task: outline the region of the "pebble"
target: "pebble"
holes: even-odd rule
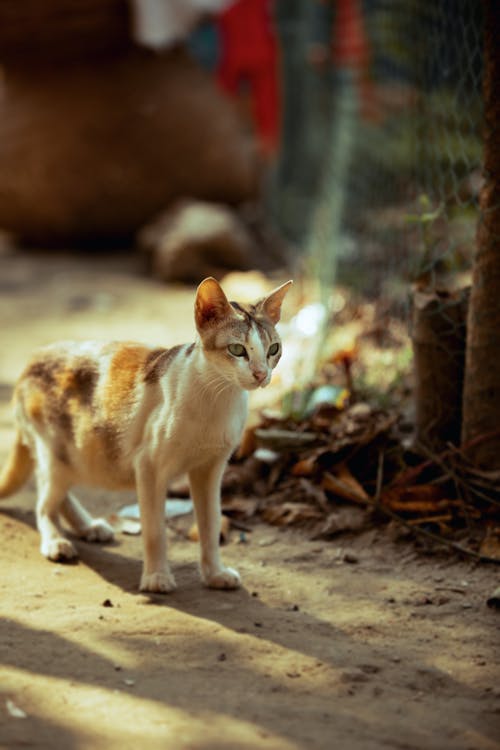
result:
[[[343,561],[350,564],[357,564],[359,561],[359,557],[355,554],[351,552],[345,552],[343,556]]]

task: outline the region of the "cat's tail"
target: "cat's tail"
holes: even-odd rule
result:
[[[21,488],[32,474],[34,466],[34,461],[29,449],[22,441],[21,433],[17,432],[16,440],[10,452],[5,465],[0,473],[0,499],[5,498],[9,496]]]

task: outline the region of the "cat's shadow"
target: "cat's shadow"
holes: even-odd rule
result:
[[[330,624],[307,613],[294,601],[287,601],[285,595],[282,602],[274,606],[269,605],[260,598],[258,592],[258,580],[252,580],[251,588],[247,588],[244,581],[242,587],[236,590],[210,590],[201,584],[197,562],[176,564],[172,555],[172,567],[178,586],[176,590],[168,594],[146,594],[137,590],[142,568],[142,561],[127,557],[117,551],[82,543],[79,548],[81,561],[87,565],[109,582],[130,594],[136,594],[143,605],[173,609],[191,616],[211,621],[240,634],[248,634],[261,639],[268,640],[284,648],[296,651],[324,662],[334,662],[333,653],[325,653],[324,640],[321,644],[313,639],[304,640],[303,635],[305,628],[309,632],[316,632],[319,626],[323,634],[328,635],[331,643],[335,643],[340,633]]]
[[[123,545],[119,538],[111,543],[97,544],[76,540],[69,536],[75,543],[80,557],[73,564],[82,563],[92,569],[104,580],[128,594],[137,596],[140,604],[174,609],[186,614],[213,621],[238,633],[248,633],[260,638],[267,639],[287,648],[291,648],[319,659],[325,659],[325,653],[316,648],[313,639],[306,643],[300,634],[305,626],[318,626],[318,619],[301,610],[296,602],[283,601],[281,605],[270,606],[260,599],[258,593],[258,580],[254,581],[250,590],[243,586],[236,590],[215,590],[204,587],[200,580],[197,562],[176,564],[174,554],[171,561],[178,588],[169,594],[149,594],[139,591],[138,586],[142,570],[142,561],[136,557],[124,554],[117,550]],[[3,509],[3,513],[36,529],[34,513],[12,509]],[[335,628],[326,621],[321,621],[321,626],[335,636]],[[194,558],[198,552],[193,544]]]

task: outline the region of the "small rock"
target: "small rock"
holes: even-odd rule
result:
[[[227,657],[225,653],[220,653],[217,658],[219,662],[223,662],[227,660]]]
[[[423,596],[417,598],[411,603],[415,606],[425,606],[430,605],[434,603],[432,598],[431,597],[427,595],[423,595]]]
[[[344,562],[351,564],[356,564],[360,561],[357,555],[351,552],[345,552],[342,558]]]
[[[8,712],[11,717],[21,719],[27,718],[27,714],[12,701],[9,698],[6,702],[6,707]]]
[[[356,683],[365,682],[369,679],[367,673],[362,669],[354,668],[344,670],[341,674],[340,677],[341,682],[348,683]]]
[[[102,602],[102,606],[105,607],[112,607],[114,606],[112,602],[109,598],[107,598]]]
[[[493,591],[491,595],[487,600],[487,606],[494,609],[500,609],[500,586]]]
[[[380,667],[376,665],[370,664],[363,664],[359,666],[359,669],[366,674],[375,674],[379,672],[380,672]]]
[[[439,596],[436,600],[435,602],[437,606],[441,606],[450,602],[450,597],[446,596]]]

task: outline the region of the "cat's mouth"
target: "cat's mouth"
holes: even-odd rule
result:
[[[265,381],[258,383],[260,382],[253,382],[249,384],[245,385],[245,389],[251,391],[256,390],[260,388],[265,388],[268,384],[269,386],[269,382],[270,381],[266,380]]]

